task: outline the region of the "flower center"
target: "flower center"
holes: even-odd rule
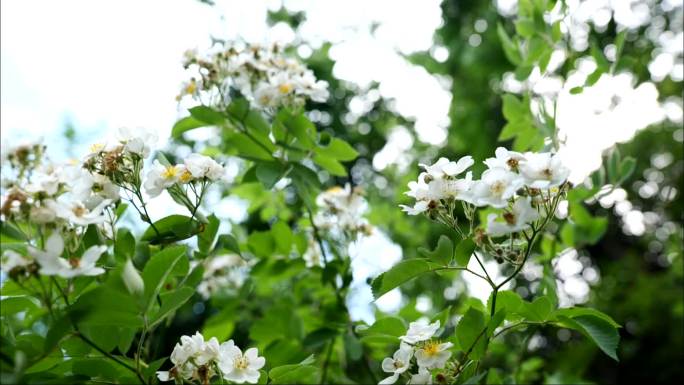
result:
[[[178,172],[178,168],[175,166],[168,166],[161,174],[161,176],[165,179],[172,179],[177,176]]]
[[[393,364],[394,368],[397,369],[401,368],[405,366],[404,362],[403,362],[400,360],[395,360]]]
[[[286,94],[292,91],[293,87],[291,84],[287,83],[283,83],[278,86],[278,89],[281,94]]]
[[[192,174],[187,170],[185,170],[180,176],[180,178],[181,182],[186,183],[192,180]]]
[[[428,342],[423,348],[424,352],[429,356],[433,356],[439,353],[439,345],[441,345],[437,342]]]
[[[509,158],[506,163],[512,170],[517,171],[518,168],[519,162],[518,160],[513,158]]]
[[[104,146],[104,144],[99,143],[95,143],[90,146],[90,152],[93,153],[98,153],[103,150]]]
[[[551,179],[553,175],[552,169],[546,168],[541,171],[541,172],[544,177],[548,179]]]
[[[237,357],[234,362],[234,368],[242,370],[247,369],[249,363],[246,357],[242,356],[238,357]]]
[[[514,225],[516,221],[515,215],[513,213],[507,212],[503,214],[503,217],[507,224],[510,225]]]
[[[77,205],[72,208],[72,211],[76,217],[81,217],[87,213],[87,211],[85,207],[81,205]]]
[[[497,196],[501,196],[505,190],[506,186],[504,182],[502,181],[496,181],[491,185],[490,190],[492,194]]]
[[[78,268],[80,265],[80,260],[76,258],[69,258],[68,262],[72,268]]]

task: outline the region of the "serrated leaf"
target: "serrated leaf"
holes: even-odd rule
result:
[[[477,246],[472,240],[468,238],[469,239],[465,239],[458,244],[455,249],[455,260],[458,266],[467,266],[469,261]]]
[[[165,249],[153,255],[147,263],[144,268],[142,275],[145,286],[145,313],[148,313],[154,303],[156,297],[160,292],[164,283],[174,269],[177,263],[183,258],[185,258],[186,250],[186,246],[174,246]]]
[[[420,253],[430,260],[434,261],[446,266],[450,263],[452,259],[454,254],[454,250],[452,241],[445,235],[441,235],[438,241],[437,245],[433,251],[431,251],[425,248],[419,248],[418,251]]]

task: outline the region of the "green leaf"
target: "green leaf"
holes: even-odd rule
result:
[[[136,299],[127,292],[122,292],[105,285],[89,291],[80,296],[78,300],[71,306],[70,311],[72,319],[77,318],[79,324],[88,326],[95,325],[105,325],[121,327],[128,327],[137,328],[142,326],[143,320]]]
[[[535,26],[533,21],[529,19],[518,19],[515,23],[516,32],[523,37],[528,38],[535,34]]]
[[[128,229],[124,228],[119,228],[116,234],[116,240],[114,244],[114,254],[118,261],[125,261],[131,259],[135,256],[135,238]]]
[[[619,177],[617,181],[616,180],[616,185],[620,185],[626,181],[632,175],[636,168],[636,159],[632,157],[625,157],[622,161],[619,168]]]
[[[584,88],[580,86],[575,86],[577,87],[574,87],[570,90],[570,94],[577,95],[575,94],[579,94],[583,92]]]
[[[547,296],[542,296],[537,298],[532,302],[524,302],[524,306],[521,313],[527,320],[535,322],[544,322],[548,320],[553,310],[553,306],[551,301]]]
[[[304,347],[310,349],[314,349],[322,345],[331,340],[334,340],[337,336],[339,334],[337,330],[326,327],[322,327],[313,331],[307,335],[302,342]]]
[[[358,361],[363,355],[363,346],[360,340],[351,332],[346,332],[343,337],[345,350],[345,351],[348,358],[352,361]]]
[[[345,167],[337,160],[331,157],[329,157],[320,153],[318,153],[313,156],[313,161],[331,174],[337,176],[346,176],[347,174]]]
[[[108,358],[75,358],[72,362],[72,373],[82,375],[92,378],[98,378],[110,381],[115,381],[119,379],[121,375],[117,367],[114,366]]]
[[[334,159],[341,161],[350,161],[355,159],[358,157],[358,153],[350,144],[343,140],[336,138],[332,138],[330,142],[327,146],[323,146],[316,149],[316,152],[323,155],[323,154]]]
[[[434,261],[446,266],[450,263],[453,257],[454,251],[453,244],[451,240],[445,235],[441,235],[438,241],[436,248],[432,251],[422,247],[418,249],[418,252],[425,256],[427,258]]]
[[[381,274],[373,280],[371,285],[373,294],[376,300],[391,290],[408,281],[426,272],[431,271],[432,267],[431,263],[424,259],[408,259],[400,262],[389,270]]]
[[[241,254],[237,240],[233,236],[229,234],[223,234],[218,237],[218,239],[216,243],[215,250],[227,250],[235,253],[241,256]]]
[[[501,23],[497,23],[497,33],[506,57],[512,64],[517,65],[521,64],[522,58],[517,44],[511,40]]]
[[[602,317],[587,314],[576,316],[572,318],[563,319],[568,326],[580,331],[593,341],[605,354],[619,362],[616,351],[619,343],[620,337],[616,327]]]
[[[165,249],[153,255],[147,263],[144,268],[142,275],[145,286],[145,313],[149,312],[152,306],[155,302],[155,298],[160,292],[165,282],[181,259],[186,257],[186,246],[174,246]]]
[[[14,226],[4,221],[0,222],[0,232],[3,236],[14,240],[25,241],[27,240],[23,232]]]
[[[314,384],[318,382],[319,378],[319,370],[317,367],[310,365],[294,364],[296,365],[286,365],[273,368],[269,373],[269,377],[271,378],[273,384]]]
[[[158,312],[150,319],[150,328],[161,321],[167,316],[187,302],[191,298],[195,291],[192,287],[181,287],[173,291],[160,294],[161,306]]]
[[[221,113],[209,107],[205,106],[195,106],[197,107],[190,108],[189,111],[192,117],[199,121],[209,124],[214,125],[219,125],[224,122],[226,117]]]
[[[275,241],[275,245],[279,252],[287,256],[290,252],[292,248],[293,236],[292,230],[290,228],[285,222],[277,221],[271,228],[271,232]]]
[[[256,231],[251,233],[248,237],[247,244],[249,248],[255,255],[263,257],[269,257],[273,253],[275,245],[273,237],[270,231]]]
[[[205,226],[202,232],[199,233],[198,238],[198,249],[203,253],[208,253],[211,249],[213,245],[220,223],[220,222],[216,216],[212,214],[208,218],[208,222]]]
[[[255,172],[257,178],[263,185],[266,189],[271,189],[281,178],[285,170],[281,164],[277,162],[257,162]]]
[[[278,115],[278,119],[282,121],[288,130],[297,140],[300,146],[305,149],[313,149],[315,145],[314,139],[316,132],[316,128],[314,124],[302,114],[292,115],[289,111],[283,110]]]
[[[503,106],[503,113],[505,118],[509,121],[520,121],[525,119],[526,117],[527,108],[526,107],[519,98],[511,94],[506,94],[502,96]]]
[[[455,260],[458,266],[467,266],[469,261],[477,246],[472,240],[468,238],[462,241],[456,246],[455,253]]]
[[[356,331],[363,336],[374,336],[378,335],[387,336],[395,340],[406,333],[406,326],[403,320],[397,317],[390,316],[382,318],[376,320],[374,324],[366,328],[359,327]]]
[[[269,148],[262,143],[255,140],[243,133],[233,133],[227,141],[227,145],[236,149],[240,157],[251,160],[259,160],[272,161],[274,158]]]
[[[525,303],[522,299],[516,292],[508,290],[497,292],[497,299],[495,313],[504,310],[506,311],[507,315],[516,314],[520,313],[523,309]],[[487,308],[491,308],[492,297],[490,296],[487,306]]]
[[[199,127],[207,126],[207,122],[198,119],[192,116],[188,116],[177,121],[174,125],[172,129],[171,136],[175,138],[180,137],[183,133]]]
[[[146,241],[152,244],[169,243],[189,238],[199,233],[201,229],[201,227],[199,222],[186,216],[174,214],[166,217],[153,223],[159,233],[157,234],[152,226],[149,226],[144,233],[141,238],[142,241]]]
[[[17,315],[22,312],[27,311],[35,310],[41,307],[40,302],[35,298],[31,296],[15,296],[5,298],[0,301],[0,313],[4,316],[10,316]]]
[[[602,319],[610,324],[615,328],[619,328],[621,327],[613,318],[606,314],[598,310],[592,308],[580,307],[573,307],[571,308],[565,308],[556,310],[554,313],[555,316],[561,316],[565,317],[572,318],[585,315],[590,316],[597,317]]]
[[[557,21],[553,23],[552,28],[551,36],[553,42],[557,42],[562,39],[561,22],[561,20],[557,20]]]
[[[484,335],[485,327],[485,316],[482,312],[471,307],[461,319],[456,327],[455,333],[460,345],[465,352],[472,347],[472,352],[470,357],[475,360],[481,357],[484,353],[486,339]]]

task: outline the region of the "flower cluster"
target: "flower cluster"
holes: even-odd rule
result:
[[[433,338],[440,326],[440,321],[429,324],[425,322],[411,322],[406,335],[399,337],[401,341],[399,349],[390,357],[385,358],[382,362],[382,370],[392,375],[382,380],[379,384],[394,384],[403,373],[409,378],[408,384],[432,384],[432,371],[436,369],[444,369],[452,353],[448,350],[454,345],[449,342],[441,342]],[[417,373],[409,374],[413,357],[418,368]]]
[[[359,187],[351,188],[348,183],[344,188],[337,186],[329,189],[319,194],[316,199],[318,210],[313,219],[314,224],[320,229],[338,235],[344,235],[352,239],[356,238],[359,234],[370,235],[372,228],[364,217],[369,206],[363,196],[363,190]]]
[[[231,254],[217,256],[204,261],[204,269],[203,278],[197,288],[197,292],[206,300],[219,292],[226,290],[235,290],[241,288],[248,276],[251,267],[249,263],[237,255]]]
[[[329,95],[327,82],[317,80],[312,71],[296,60],[286,56],[282,48],[277,45],[267,46],[233,44],[229,46],[223,46],[216,52],[201,58],[195,51],[188,51],[185,56],[184,67],[191,70],[196,75],[183,85],[178,100],[187,94],[203,103],[209,97],[209,102],[203,104],[215,104],[226,106],[234,92],[238,92],[254,104],[262,108],[276,108],[281,106],[294,107],[302,106],[308,99],[318,102],[324,102]]]
[[[237,383],[257,383],[260,376],[259,370],[265,365],[265,358],[258,356],[258,350],[254,348],[247,349],[244,353],[235,344],[233,339],[220,344],[214,336],[206,342],[202,335],[198,332],[192,336],[182,336],[180,342],[176,344],[170,358],[174,365],[169,371],[158,371],[157,376],[160,381],[175,381],[179,383],[186,381],[198,381],[203,384],[208,384],[214,376],[218,376],[225,380]]]
[[[566,181],[570,170],[564,166],[557,154],[547,153],[517,153],[500,147],[496,149],[495,157],[484,160],[487,170],[482,173],[480,180],[473,180],[472,173],[468,171],[464,177],[459,176],[474,164],[472,157],[466,156],[455,162],[442,157],[433,165],[420,165],[426,170],[419,175],[418,181],[409,182],[409,190],[406,194],[416,200],[413,206],[400,205],[410,215],[425,213],[432,218],[451,225],[455,224],[453,216],[456,201],[463,201],[465,214],[472,218],[475,208],[486,206],[504,210],[501,215],[489,214],[487,222],[487,232],[492,238],[522,231],[528,228],[530,223],[540,218],[540,207],[550,209],[550,203],[567,185]],[[554,214],[548,211],[547,215]]]

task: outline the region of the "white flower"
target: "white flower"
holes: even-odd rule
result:
[[[413,347],[407,344],[402,342],[399,349],[394,354],[392,358],[385,358],[382,362],[381,366],[383,370],[388,373],[393,373],[391,376],[386,378],[379,382],[379,384],[391,384],[395,383],[401,373],[404,373],[410,366],[410,361],[413,355]]]
[[[529,199],[518,198],[513,206],[512,211],[503,214],[504,222],[495,221],[497,214],[489,214],[487,222],[487,233],[494,237],[521,231],[529,227],[529,223],[538,219],[539,215],[538,211],[531,206]]]
[[[63,194],[57,198],[57,201],[46,201],[47,207],[54,211],[56,216],[71,222],[76,225],[85,226],[92,224],[98,224],[104,222],[106,219],[103,212],[104,208],[108,206],[112,201],[108,199],[101,200],[95,206],[91,208],[83,202],[77,199],[70,194]]]
[[[210,180],[215,181],[224,176],[225,172],[224,168],[210,157],[193,153],[186,158],[184,162],[185,166],[192,176],[193,177],[199,179],[206,177]]]
[[[64,182],[63,170],[61,168],[52,166],[43,166],[38,168],[31,179],[31,183],[25,186],[26,191],[30,193],[43,193],[52,196],[56,194],[59,188],[60,184]]]
[[[302,256],[305,262],[306,267],[316,267],[314,266],[323,267],[324,265],[324,257],[321,250],[320,246],[313,236],[309,234],[307,248],[305,252]]]
[[[176,344],[171,354],[170,359],[175,366],[169,371],[158,371],[157,376],[160,381],[170,381],[177,378],[182,379],[190,379],[193,375],[194,370],[193,365],[189,365],[188,362],[202,351],[204,344],[204,337],[198,332],[193,336],[181,336],[181,342]]]
[[[525,162],[525,156],[521,153],[510,151],[503,147],[498,147],[495,151],[495,158],[487,158],[484,162],[489,169],[498,168],[504,169],[509,171],[518,172],[520,165]]]
[[[368,206],[361,189],[357,187],[352,189],[348,183],[344,188],[337,186],[331,188],[319,194],[316,199],[319,210],[313,220],[315,225],[319,228],[336,232],[351,233],[355,235],[360,232],[366,234],[370,232],[371,228],[364,216]]]
[[[83,201],[99,201],[102,199],[108,199],[114,202],[120,199],[119,192],[120,188],[111,182],[108,178],[103,175],[97,174],[93,174],[84,168],[76,166],[67,169],[66,174],[70,180],[69,181],[71,188],[70,193],[77,199]]]
[[[481,180],[475,182],[472,187],[468,199],[472,203],[478,206],[490,205],[497,208],[502,208],[508,205],[508,200],[514,196],[517,190],[521,188],[524,184],[524,180],[517,174],[500,168],[494,168],[485,171],[482,175]]]
[[[246,382],[254,384],[258,382],[260,375],[259,371],[265,364],[265,357],[258,357],[258,350],[254,348],[247,349],[243,356],[241,349],[234,345],[233,339],[220,345],[220,356],[218,364],[219,368],[223,373],[223,378],[233,382],[242,383]]]
[[[453,346],[451,342],[441,343],[433,341],[429,341],[416,351],[415,355],[419,367],[429,369],[443,368],[445,366],[446,362],[451,356],[451,352],[447,350]]]
[[[203,279],[197,287],[197,291],[205,300],[210,298],[214,294],[223,289],[235,289],[240,288],[248,277],[250,266],[243,259],[236,255],[230,254],[228,255],[221,255],[205,260],[204,267]]]
[[[32,263],[33,263],[33,259],[26,255],[21,254],[11,249],[7,249],[2,251],[2,255],[0,258],[0,270],[4,272],[8,273],[12,270],[17,267],[24,267]]]
[[[145,158],[150,154],[151,147],[155,146],[158,139],[158,136],[154,133],[141,128],[131,129],[127,127],[122,127],[118,129],[117,138],[124,146],[124,150],[133,153],[137,154]]]
[[[520,171],[525,180],[525,184],[532,188],[545,189],[563,184],[566,180],[570,172],[570,170],[562,164],[560,157],[556,154],[546,153],[525,153],[526,161],[520,165]]]
[[[418,201],[413,205],[415,206],[399,205],[402,210],[408,214],[411,215],[417,215],[422,213],[428,210],[429,206],[429,202],[427,201]]]
[[[444,178],[446,176],[455,176],[462,173],[474,164],[474,161],[471,156],[464,156],[456,162],[450,161],[446,158],[442,157],[434,164],[430,166],[423,164],[418,164],[426,170],[427,174],[436,179]]]
[[[410,344],[414,344],[418,342],[427,340],[433,337],[433,336],[440,327],[440,320],[430,324],[423,321],[412,322],[409,324],[409,328],[405,336],[398,337],[403,341]]]
[[[429,370],[421,366],[418,373],[411,376],[410,380],[409,380],[408,384],[415,385],[432,385],[432,376]]]
[[[50,200],[49,201],[45,201],[45,205],[37,206],[32,206],[29,213],[29,219],[33,222],[37,224],[45,224],[53,222],[56,218],[56,214],[54,210],[50,206],[54,205],[54,201]],[[51,202],[48,206],[47,202]]]
[[[145,190],[150,197],[155,197],[161,194],[162,191],[180,181],[182,176],[184,176],[186,169],[184,165],[176,165],[164,166],[156,159],[147,175],[144,185]]]
[[[435,179],[428,183],[428,196],[434,199],[459,198],[463,198],[470,189],[473,183],[472,180],[472,172],[467,172],[465,179]]]
[[[106,250],[106,246],[92,246],[85,251],[80,259],[72,257],[68,260],[61,257],[64,247],[64,243],[62,237],[55,231],[48,239],[46,243],[46,251],[40,250],[34,247],[30,247],[30,251],[40,266],[40,274],[48,276],[56,275],[65,278],[72,278],[78,276],[90,276],[99,275],[105,272],[104,269],[95,266],[95,264],[100,257]]]

